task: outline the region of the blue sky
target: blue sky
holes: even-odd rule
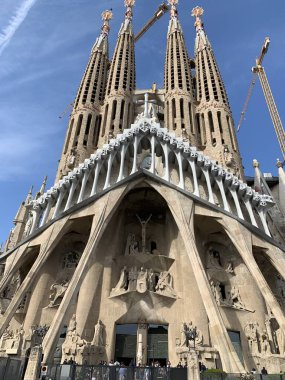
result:
[[[102,10],[113,8],[114,17],[111,23],[110,52],[113,52],[117,33],[124,16],[123,0],[0,0],[0,242],[5,240],[12,225],[12,221],[20,203],[26,196],[28,189],[32,184],[38,189],[44,176],[48,175],[48,187],[53,184],[58,160],[60,155],[68,121],[68,112],[63,120],[58,117],[74,99],[93,44],[100,31]],[[285,120],[284,102],[285,88],[284,62],[285,56],[285,0],[269,0],[202,0],[198,2],[180,0],[179,9],[180,18],[187,43],[189,55],[193,56],[195,32],[190,9],[199,4],[205,9],[204,20],[206,31],[211,42],[227,89],[236,126],[245,100],[251,78],[251,68],[266,35],[270,36],[271,42],[264,64],[282,120]],[[264,172],[278,173],[275,166],[276,158],[282,157],[259,83],[257,83],[241,131],[237,134],[246,174],[252,175],[252,158],[258,159]],[[168,19],[167,14],[136,44],[137,88],[149,88],[155,80],[159,87],[163,87],[163,69]],[[137,32],[159,5],[160,0],[136,0],[134,15],[134,28]]]

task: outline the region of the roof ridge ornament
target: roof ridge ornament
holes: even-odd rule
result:
[[[196,17],[195,23],[194,24],[196,28],[196,31],[202,30],[204,29],[204,25],[202,20],[201,17],[204,13],[204,9],[202,7],[198,6],[196,6],[196,7],[192,9],[192,11],[191,15],[194,17]]]

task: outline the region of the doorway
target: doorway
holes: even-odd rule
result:
[[[123,324],[121,325],[116,325],[115,355],[114,360],[120,362],[127,366],[132,365],[136,365],[137,355],[139,349],[140,343],[137,336],[141,335],[141,327],[137,324]],[[143,352],[147,352],[143,363],[150,365],[158,363],[162,366],[166,365],[168,358],[168,325],[152,324],[146,324],[146,330],[147,336],[143,339],[144,343]]]

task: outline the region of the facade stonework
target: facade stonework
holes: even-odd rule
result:
[[[177,0],[170,0],[170,19],[167,37],[165,69],[165,89],[136,90],[135,83],[134,37],[132,26],[134,0],[125,0],[126,12],[110,67],[108,61],[108,36],[111,11],[104,12],[102,32],[95,44],[78,93],[68,127],[55,185],[45,192],[45,182],[34,198],[31,191],[15,217],[15,225],[0,257],[0,356],[24,358],[31,349],[33,362],[39,361],[39,344],[46,364],[74,361],[79,364],[97,364],[102,361],[116,360],[145,365],[157,360],[164,364],[168,359],[173,364],[188,362],[189,376],[197,379],[200,360],[209,368],[218,368],[230,373],[243,373],[265,366],[270,373],[285,371],[285,319],[284,196],[285,174],[279,163],[280,182],[269,186],[257,166],[253,188],[245,181],[229,104],[212,48],[204,31],[201,8],[193,8],[197,33],[195,50],[196,72],[194,76],[194,60],[189,60],[177,11]],[[34,368],[31,360],[27,376],[34,377]],[[40,338],[38,331],[45,331]]]

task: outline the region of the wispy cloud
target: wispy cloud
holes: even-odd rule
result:
[[[1,31],[0,38],[0,55],[1,55],[13,37],[15,33],[27,16],[30,10],[37,1],[38,0],[24,0],[9,21],[7,26]]]

